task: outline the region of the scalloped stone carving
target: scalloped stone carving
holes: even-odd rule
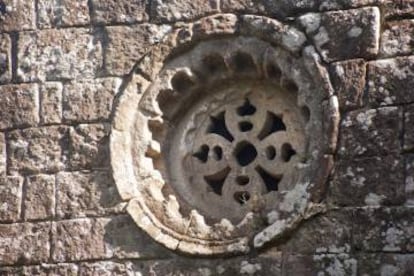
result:
[[[304,47],[304,37],[299,31],[268,18],[256,16],[243,16],[240,23],[234,15],[221,15],[204,18],[195,23],[182,26],[158,45],[136,66],[137,70],[122,88],[115,110],[111,136],[111,161],[115,181],[121,197],[128,202],[128,212],[139,226],[157,241],[174,250],[203,255],[248,252],[251,246],[259,247],[268,242],[277,240],[305,219],[324,210],[323,198],[326,181],[332,167],[339,117],[337,100],[332,91],[327,73],[312,46]],[[181,34],[190,28],[192,35],[183,40]],[[204,36],[196,35],[196,31],[206,32]],[[275,32],[263,32],[270,29]]]

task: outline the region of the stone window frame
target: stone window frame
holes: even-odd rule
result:
[[[315,49],[302,32],[293,27],[263,16],[245,15],[238,17],[233,14],[221,14],[205,17],[193,23],[181,23],[176,25],[172,32],[150,50],[136,65],[127,82],[121,86],[115,106],[110,145],[112,171],[121,198],[128,203],[127,210],[135,222],[140,227],[154,239],[168,248],[186,253],[202,255],[246,253],[253,247],[259,248],[268,242],[275,241],[297,227],[301,221],[325,210],[323,199],[327,184],[327,180],[333,166],[333,157],[336,147],[338,134],[339,112],[338,101],[333,91],[327,70]],[[312,139],[320,141],[314,148],[312,162],[307,170],[306,181],[284,196],[291,212],[281,215],[277,212],[269,212],[267,216],[268,226],[261,230],[247,235],[229,239],[225,236],[216,235],[214,239],[195,238],[178,232],[157,218],[150,206],[145,204],[148,194],[144,194],[137,186],[141,185],[134,168],[134,156],[131,150],[134,135],[142,136],[143,141],[148,140],[143,133],[136,132],[135,118],[138,105],[144,93],[158,76],[166,61],[189,47],[202,41],[226,37],[236,37],[240,35],[255,37],[285,50],[303,62],[303,68],[318,87],[315,90],[316,104],[321,105],[321,111],[316,121],[321,131]],[[178,213],[179,206],[177,200],[170,198],[165,200],[166,207]],[[194,231],[203,230],[203,217],[193,212],[193,221],[199,222]],[[135,147],[150,147],[156,152],[160,150],[158,143],[135,145]],[[183,222],[189,221],[179,215],[173,218]],[[231,228],[225,220],[220,227]],[[292,75],[293,79],[300,76]]]

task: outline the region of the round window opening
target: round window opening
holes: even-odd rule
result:
[[[111,135],[111,162],[115,181],[121,197],[128,202],[127,210],[136,223],[154,239],[171,249],[187,253],[204,255],[248,252],[252,246],[258,247],[284,236],[299,225],[301,221],[323,210],[322,202],[328,176],[333,164],[332,156],[336,146],[338,115],[337,101],[330,87],[328,75],[312,46],[288,48],[298,38],[298,31],[288,31],[280,42],[281,46],[267,40],[266,36],[243,35],[210,39],[195,41],[181,48],[167,39],[137,65],[138,69],[123,87],[116,106]],[[247,33],[258,24],[248,25],[246,18],[238,29]],[[270,19],[262,22],[264,29]],[[169,39],[175,41],[176,37],[173,33]]]

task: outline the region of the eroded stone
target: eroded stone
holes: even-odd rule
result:
[[[24,215],[26,220],[49,219],[53,217],[55,213],[55,175],[35,175],[27,178],[25,195],[24,200]]]
[[[68,144],[68,128],[63,126],[50,126],[46,127],[32,128],[21,130],[10,131],[7,136],[7,141],[9,150],[7,155],[9,165],[8,169],[10,173],[14,174],[18,173],[25,174],[48,172],[56,172],[63,169],[65,166],[67,157],[67,153],[64,149]]]
[[[65,121],[74,122],[88,122],[102,120],[108,120],[109,118],[115,96],[121,83],[121,79],[117,78],[102,78],[104,79],[87,80],[73,81],[65,85],[63,89],[63,117]]]
[[[147,10],[148,0],[125,0],[121,1],[117,0],[92,0],[91,4],[92,10],[92,19],[94,23],[102,24],[125,23],[133,23],[147,21],[149,17],[146,11]]]
[[[35,29],[35,16],[35,0],[1,0],[0,21],[0,31],[5,32],[18,31]]]
[[[58,30],[54,29],[33,32],[23,32],[19,34],[19,42],[17,52],[18,67],[17,72],[18,77],[21,81],[28,82],[49,80],[47,81],[64,80],[78,78],[93,78],[102,69],[103,61],[102,45],[87,29],[81,28],[70,28]]]
[[[46,124],[61,123],[62,119],[62,93],[63,87],[62,83],[56,82],[46,82],[40,86],[40,121],[42,124]]]
[[[68,0],[41,0],[37,2],[37,10],[38,16],[37,18],[39,27],[42,28],[63,27],[85,25],[89,23],[89,15],[88,0],[74,0],[76,1]]]
[[[50,240],[49,236],[50,232],[50,223],[27,223],[5,224],[0,224],[0,249],[0,264],[5,265],[25,264],[45,262],[49,261],[50,251]]]
[[[22,194],[23,178],[19,177],[12,177],[0,176],[0,196],[1,200],[0,207],[0,221],[5,222],[16,221],[20,219],[21,209]]]
[[[19,85],[7,85],[1,86],[1,91],[2,99],[0,102],[0,129],[34,126],[39,122],[39,93],[37,84],[21,84]]]
[[[5,34],[0,34],[0,84],[2,83],[6,83],[10,82],[12,77],[11,52],[11,39],[9,35]]]

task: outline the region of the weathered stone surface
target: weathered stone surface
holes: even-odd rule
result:
[[[117,191],[110,174],[106,172],[98,172],[64,172],[57,174],[56,182],[57,196],[57,208],[56,212],[58,216],[62,218],[75,217],[83,217],[89,215],[101,215],[110,212],[119,212],[123,205],[120,201]]]
[[[7,168],[6,144],[5,135],[4,133],[0,132],[0,176],[3,176],[1,175],[6,174]]]
[[[115,258],[134,258],[157,259],[163,259],[169,257],[172,255],[169,250],[157,243],[141,230],[138,228],[129,215],[119,216],[113,217],[106,223],[105,228],[106,233],[105,237],[105,241],[112,251]]]
[[[0,129],[34,126],[39,122],[39,111],[38,84],[21,84],[19,85],[5,85],[0,87],[1,91],[0,112]]]
[[[110,218],[102,218],[90,219],[86,218],[56,222],[53,227],[53,236],[52,240],[55,245],[55,249],[53,253],[53,260],[58,261],[68,261],[111,258],[115,257],[122,258],[164,258],[168,256],[168,251],[144,235],[135,225],[129,216],[117,216]]]
[[[37,2],[38,26],[42,28],[61,27],[85,25],[89,23],[89,15],[88,0],[40,0]]]
[[[414,50],[414,35],[413,37],[414,29],[414,20],[405,20],[399,21],[386,22],[382,34],[380,49],[380,55],[383,57],[390,57],[398,55],[405,55],[412,54]]]
[[[0,32],[5,32],[27,30],[35,28],[35,0],[2,0],[0,3]]]
[[[101,120],[108,120],[110,115],[115,94],[118,92],[119,85],[121,84],[121,79],[117,78],[104,78],[102,79],[73,81],[65,85],[63,91],[63,117],[65,121],[74,122],[87,122]]]
[[[368,97],[370,105],[388,105],[410,103],[414,101],[414,93],[411,93],[412,89],[414,86],[414,56],[407,57],[403,57],[392,59],[388,59],[373,61],[368,63]]]
[[[75,276],[79,275],[78,273],[79,269],[77,264],[42,264],[40,265],[32,266],[28,266],[24,267],[23,271],[23,275],[28,275],[26,276],[32,275],[45,276],[60,275],[71,276]]]
[[[371,208],[357,209],[354,221],[354,248],[359,250],[380,252],[378,251],[389,252],[414,252],[414,241],[413,237],[414,229],[414,208],[402,208]]]
[[[336,204],[348,206],[362,206],[397,205],[404,202],[404,163],[400,156],[396,155],[388,155],[383,157],[373,157],[361,159],[344,159],[338,160],[334,175],[334,179],[330,187],[331,200]]]
[[[135,64],[144,54],[148,52],[150,46],[160,41],[171,29],[171,27],[166,25],[162,25],[142,24],[144,25],[130,26],[112,26],[105,29],[105,35],[101,33],[102,39],[109,41],[105,44],[105,68],[108,74],[113,75],[124,75],[129,73]]]
[[[409,206],[414,206],[414,156],[413,154],[409,154],[406,158],[406,170],[405,174],[406,178],[405,179],[405,189],[406,205]]]
[[[404,130],[403,145],[403,149],[406,151],[410,151],[414,150],[414,128],[411,126],[414,126],[414,104],[412,104],[405,107],[404,112],[404,126],[405,126]]]
[[[0,265],[25,264],[45,262],[49,259],[50,244],[49,240],[50,228],[50,223],[19,223],[17,224],[8,224],[0,225]]]
[[[366,68],[366,64],[363,59],[357,59],[341,62],[337,62],[332,64],[330,68],[331,70],[331,80],[336,93],[337,93],[340,107],[341,110],[349,110],[359,108],[363,105],[363,95],[365,88]]]
[[[42,124],[46,124],[61,123],[62,119],[62,93],[63,87],[62,83],[56,82],[45,82],[40,87],[40,121]]]
[[[400,19],[402,16],[402,18],[411,16],[414,12],[414,1],[410,0],[402,0],[398,1],[392,0],[383,0],[378,2],[382,3],[381,4],[382,10],[383,15],[386,20]]]
[[[149,17],[146,11],[149,0],[126,0],[121,1],[117,0],[92,0],[91,5],[92,21],[95,23],[102,24],[125,23],[134,23],[146,21],[150,18]]]
[[[9,35],[7,34],[0,34],[0,84],[10,82],[12,77],[11,52],[11,39]]]
[[[340,253],[349,252],[351,249],[351,235],[352,221],[351,212],[345,211],[337,211],[333,210],[325,214],[318,216],[307,221],[294,233],[286,243],[282,245],[280,249],[284,252],[295,254],[304,254],[329,253]]]
[[[340,253],[338,254],[329,254],[307,255],[289,255],[285,257],[284,264],[284,275],[348,275],[357,276],[358,263],[357,258],[347,253]]]
[[[70,153],[69,164],[72,170],[79,169],[101,168],[105,168],[109,167],[109,138],[110,124],[83,124],[70,129]]]
[[[35,175],[27,178],[25,195],[24,202],[24,219],[26,220],[49,219],[54,216],[55,212],[55,175]]]
[[[14,267],[8,266],[10,267],[0,267],[0,275],[5,276],[9,276],[22,275],[23,273],[23,267]]]
[[[215,12],[218,12],[218,0],[190,0],[180,1],[176,0],[168,1],[157,0],[151,2],[151,17],[158,22],[172,22],[189,20],[193,20],[200,17],[206,16]]]
[[[392,153],[399,153],[401,149],[399,138],[401,136],[402,114],[401,108],[395,107],[384,107],[382,108],[353,111],[348,113],[344,118],[341,125],[339,149],[338,153],[343,158],[367,157],[371,156],[386,155]]]
[[[22,188],[23,182],[23,178],[19,177],[12,177],[0,176],[0,221],[16,221],[20,219],[21,209]]]
[[[58,262],[82,260],[108,258],[112,257],[112,251],[105,242],[105,227],[109,220],[105,218],[101,219],[89,219],[85,218],[81,219],[54,222],[52,228],[52,243],[54,244],[54,248],[52,255],[53,260]]]
[[[325,61],[329,62],[348,59],[359,58],[372,58],[377,54],[379,46],[380,13],[378,8],[364,8],[352,10],[327,12],[320,14],[313,13],[302,16],[299,20],[306,30],[307,34],[311,36],[317,48]]]
[[[89,78],[94,77],[101,68],[103,62],[102,51],[102,47],[99,41],[90,34],[88,29],[80,28],[71,28],[58,30],[54,29],[32,32],[24,32],[19,35],[18,51],[17,55],[18,65],[17,73],[20,80],[27,82],[31,81],[46,80],[52,81],[57,80],[79,78]]]
[[[393,275],[402,275],[406,276],[411,275],[414,270],[414,254],[384,254],[378,253],[376,254],[362,254],[358,256],[358,275],[380,275],[384,276]]]
[[[65,167],[66,156],[65,149],[68,145],[68,131],[67,127],[59,126],[49,126],[47,127],[32,128],[21,130],[16,130],[8,133],[7,137],[8,147],[9,148],[8,155],[9,172],[13,174],[18,173],[26,174],[31,173],[54,172],[61,170]]]

